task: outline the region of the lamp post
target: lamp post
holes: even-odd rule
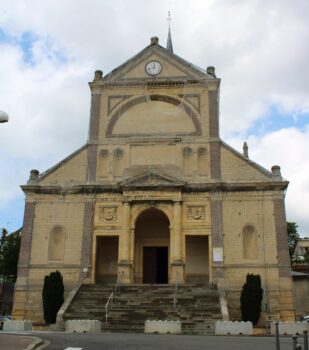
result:
[[[4,123],[8,122],[9,118],[8,114],[5,112],[0,110],[0,123]]]

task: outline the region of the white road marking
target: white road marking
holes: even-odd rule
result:
[[[73,347],[75,348],[71,347],[69,347],[63,350],[81,350],[84,348],[77,348]]]

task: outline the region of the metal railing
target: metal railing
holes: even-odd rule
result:
[[[105,305],[105,321],[107,324],[108,320],[108,312],[111,307],[112,307],[113,303],[114,295],[114,291],[112,291]]]
[[[173,308],[176,309],[177,305],[177,299],[178,283],[178,272],[177,270],[176,275],[174,286],[173,301]]]
[[[122,272],[118,273],[117,281],[113,291],[111,293],[105,305],[105,321],[107,324],[108,320],[108,313],[111,308],[112,308],[114,300],[114,296],[117,291],[121,292],[120,291],[120,282],[124,273],[124,271],[120,271]]]

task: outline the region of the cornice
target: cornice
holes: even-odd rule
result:
[[[137,186],[133,185],[131,186],[125,185],[89,184],[66,186],[26,185],[20,186],[25,193],[65,195],[74,194],[93,194],[109,192],[120,193],[126,190],[130,190],[147,191],[151,190],[155,191],[174,190],[180,190],[185,193],[188,192],[240,192],[263,191],[284,191],[288,187],[289,181],[270,181],[268,182],[244,182],[240,183],[218,182],[203,183],[197,184],[185,184],[182,186],[179,185],[175,186],[171,185],[147,186]]]
[[[139,79],[120,81],[102,81],[104,80],[93,82],[89,82],[89,85],[92,91],[98,91],[103,89],[107,87],[129,87],[127,88],[136,87],[143,87],[152,88],[161,87],[159,88],[166,87],[189,86],[196,86],[217,88],[220,84],[220,79],[213,80],[207,79],[200,80],[198,79],[187,79],[183,80],[179,79],[175,80],[171,79],[158,80],[148,79],[144,79],[137,80]]]

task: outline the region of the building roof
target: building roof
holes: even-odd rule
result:
[[[150,45],[147,46],[138,53],[110,72],[103,77],[103,81],[109,81],[112,77],[114,75],[137,60],[151,51],[154,50],[161,54],[166,55],[195,72],[201,79],[207,79],[214,80],[218,79],[212,74],[208,74],[206,70],[201,68],[186,60],[177,55],[170,48],[165,48],[159,44],[159,39],[156,37],[152,37]]]

